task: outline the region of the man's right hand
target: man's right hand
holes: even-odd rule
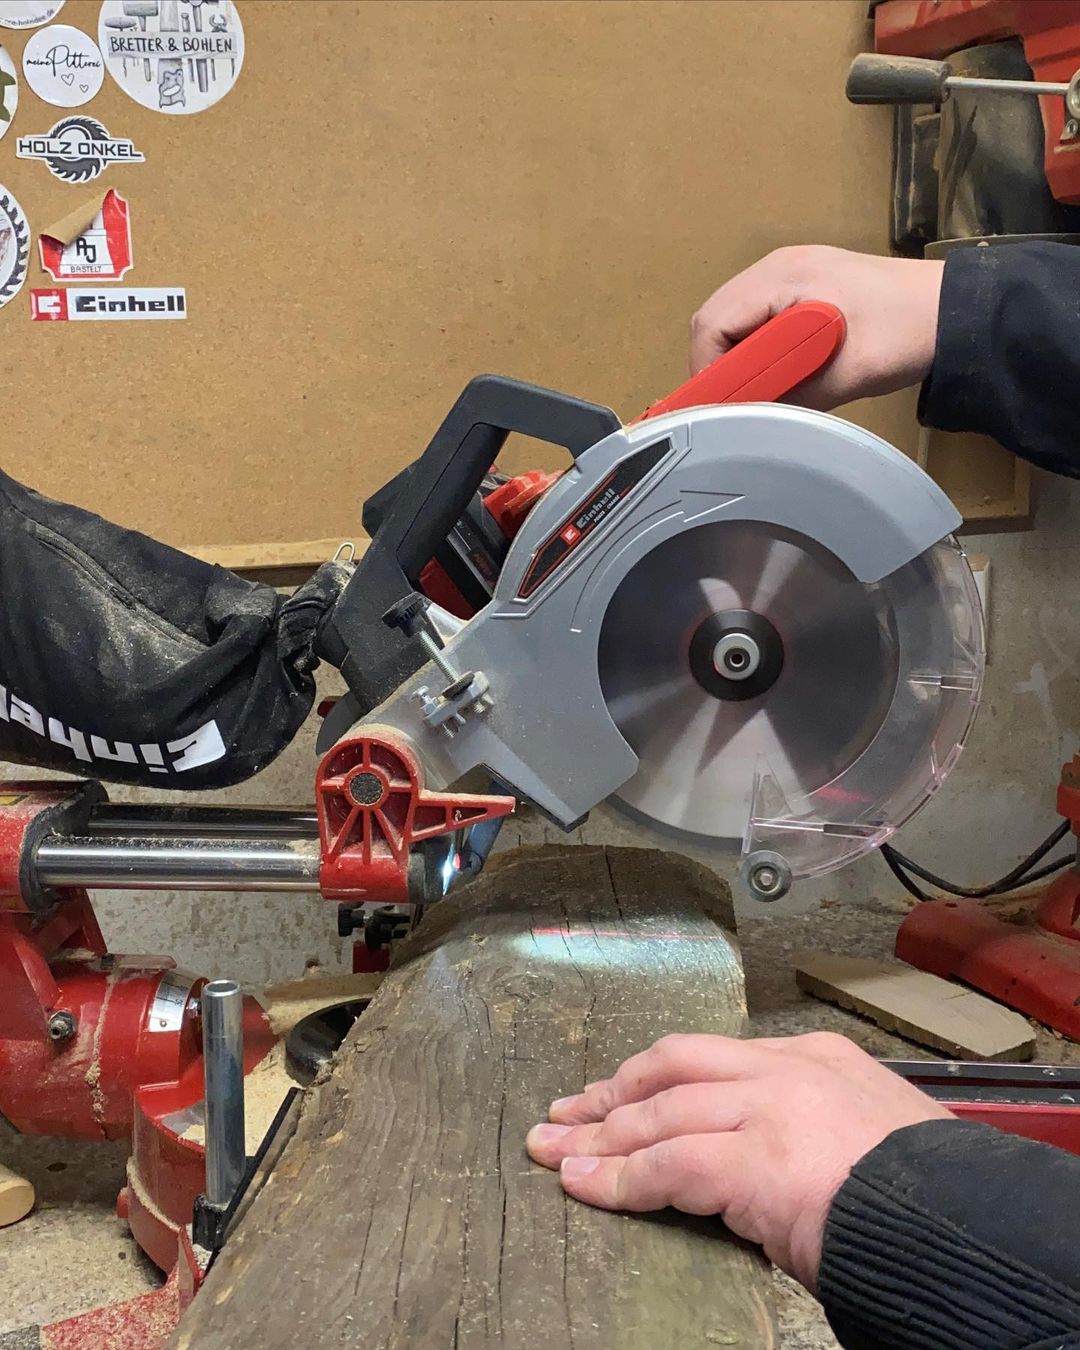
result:
[[[534,1161],[560,1171],[562,1186],[575,1198],[600,1208],[641,1212],[672,1206],[691,1214],[720,1214],[734,1233],[762,1245],[769,1258],[813,1291],[816,1283],[827,1215],[835,1194],[857,1162],[896,1129],[933,1119],[954,1119],[950,1112],[840,1035],[816,1033],[790,1038],[741,1040],[709,1035],[671,1035],[623,1063],[612,1077],[551,1105],[549,1121],[531,1129],[526,1144]]]
[[[827,246],[808,245],[777,249],[721,286],[698,310],[691,323],[690,372],[697,373],[770,318],[797,303],[814,300],[831,303],[841,310],[847,322],[847,338],[833,362],[820,374],[799,387],[785,401],[825,410],[859,398],[879,395],[921,382],[929,373],[934,354],[943,262],[872,256]]]

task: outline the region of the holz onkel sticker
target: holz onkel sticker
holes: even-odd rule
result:
[[[130,139],[111,136],[103,124],[87,115],[81,114],[62,119],[46,133],[39,135],[20,135],[16,141],[16,157],[24,159],[36,159],[44,162],[55,176],[65,182],[78,183],[90,181],[98,176],[111,164],[144,163],[144,157]]]

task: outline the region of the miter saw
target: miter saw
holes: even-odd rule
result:
[[[0,1112],[24,1131],[134,1140],[122,1207],[140,1244],[166,1269],[173,1263],[203,1181],[203,1151],[188,1132],[205,1092],[199,1033],[204,982],[172,970],[169,960],[109,954],[86,895],[86,889],[301,890],[339,903],[339,931],[363,930],[358,966],[408,917],[481,868],[503,819],[524,801],[567,830],[604,800],[675,838],[732,849],[751,895],[773,901],[797,878],[821,875],[875,849],[939,787],[956,760],[977,708],[983,671],[983,621],[971,572],[952,534],[961,519],[940,489],[910,460],[874,435],[838,418],[777,402],[827,363],[843,340],[843,317],[827,304],[803,304],[780,315],[628,426],[606,408],[507,379],[482,376],[467,386],[420,459],[367,504],[370,543],[323,620],[316,649],[343,673],[349,692],[324,716],[313,811],[110,805],[98,783],[9,783],[0,814]],[[566,471],[503,479],[491,467],[511,432],[561,445],[573,459]],[[249,1070],[274,1041],[260,1008],[247,1000],[243,1060]],[[122,745],[93,742],[118,760]]]
[[[983,619],[971,572],[952,534],[961,518],[943,493],[914,463],[874,435],[832,416],[766,401],[781,397],[830,359],[843,336],[842,318],[830,306],[810,304],[783,313],[628,427],[606,409],[512,381],[482,376],[466,389],[422,458],[374,502],[373,539],[324,631],[324,653],[344,673],[351,691],[326,720],[320,740],[325,849],[332,854],[349,833],[393,847],[394,823],[385,808],[395,772],[408,776],[414,794],[448,792],[477,774],[491,782],[490,792],[454,800],[480,837],[491,837],[489,822],[523,800],[568,831],[606,799],[636,819],[686,840],[736,849],[750,894],[767,901],[785,894],[793,878],[821,875],[877,847],[936,790],[954,763],[973,720],[983,675]],[[573,467],[538,491],[509,544],[492,522],[528,482],[481,490],[490,466],[510,431],[557,443],[573,455]],[[431,873],[451,877],[454,860],[447,853]],[[471,871],[477,851],[461,853]]]

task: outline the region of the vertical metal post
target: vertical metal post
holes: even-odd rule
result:
[[[205,1087],[205,1123],[206,1203],[215,1210],[225,1210],[239,1186],[245,1170],[245,1138],[243,1048],[243,998],[238,983],[228,980],[216,980],[206,984],[201,993]]]

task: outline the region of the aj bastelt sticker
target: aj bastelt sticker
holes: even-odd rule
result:
[[[26,277],[29,255],[30,232],[26,218],[18,202],[5,186],[0,185],[0,306],[5,305],[18,293]]]
[[[52,25],[34,33],[26,43],[22,60],[24,77],[29,88],[44,101],[56,107],[75,108],[88,102],[100,91],[104,78],[104,62],[96,44],[90,36],[78,29],[67,25]]]
[[[18,104],[18,84],[16,68],[5,48],[0,45],[0,139],[4,136],[10,125]]]
[[[133,264],[129,203],[111,188],[102,199],[100,208],[84,227],[85,215],[77,220],[72,232],[54,225],[55,235],[44,229],[38,234],[42,268],[56,281],[109,281],[122,279]]]
[[[36,159],[44,162],[55,176],[65,182],[78,183],[89,181],[100,175],[108,165],[144,162],[144,157],[130,139],[111,136],[103,124],[85,114],[62,119],[43,135],[20,135],[16,141],[16,157],[24,159]]]
[[[157,0],[153,3],[133,4],[126,0],[103,0],[99,19],[98,42],[111,75],[126,93],[144,106],[170,114],[194,114],[215,105],[234,86],[244,58],[244,33],[234,0],[186,0],[178,5],[174,0]]]
[[[35,28],[50,22],[63,7],[65,0],[0,0],[0,26],[10,29],[19,30]]]
[[[161,288],[110,288],[106,290],[87,288],[35,288],[30,291],[32,320],[39,321],[152,320],[181,320],[186,318],[186,294],[183,288],[165,287]]]

